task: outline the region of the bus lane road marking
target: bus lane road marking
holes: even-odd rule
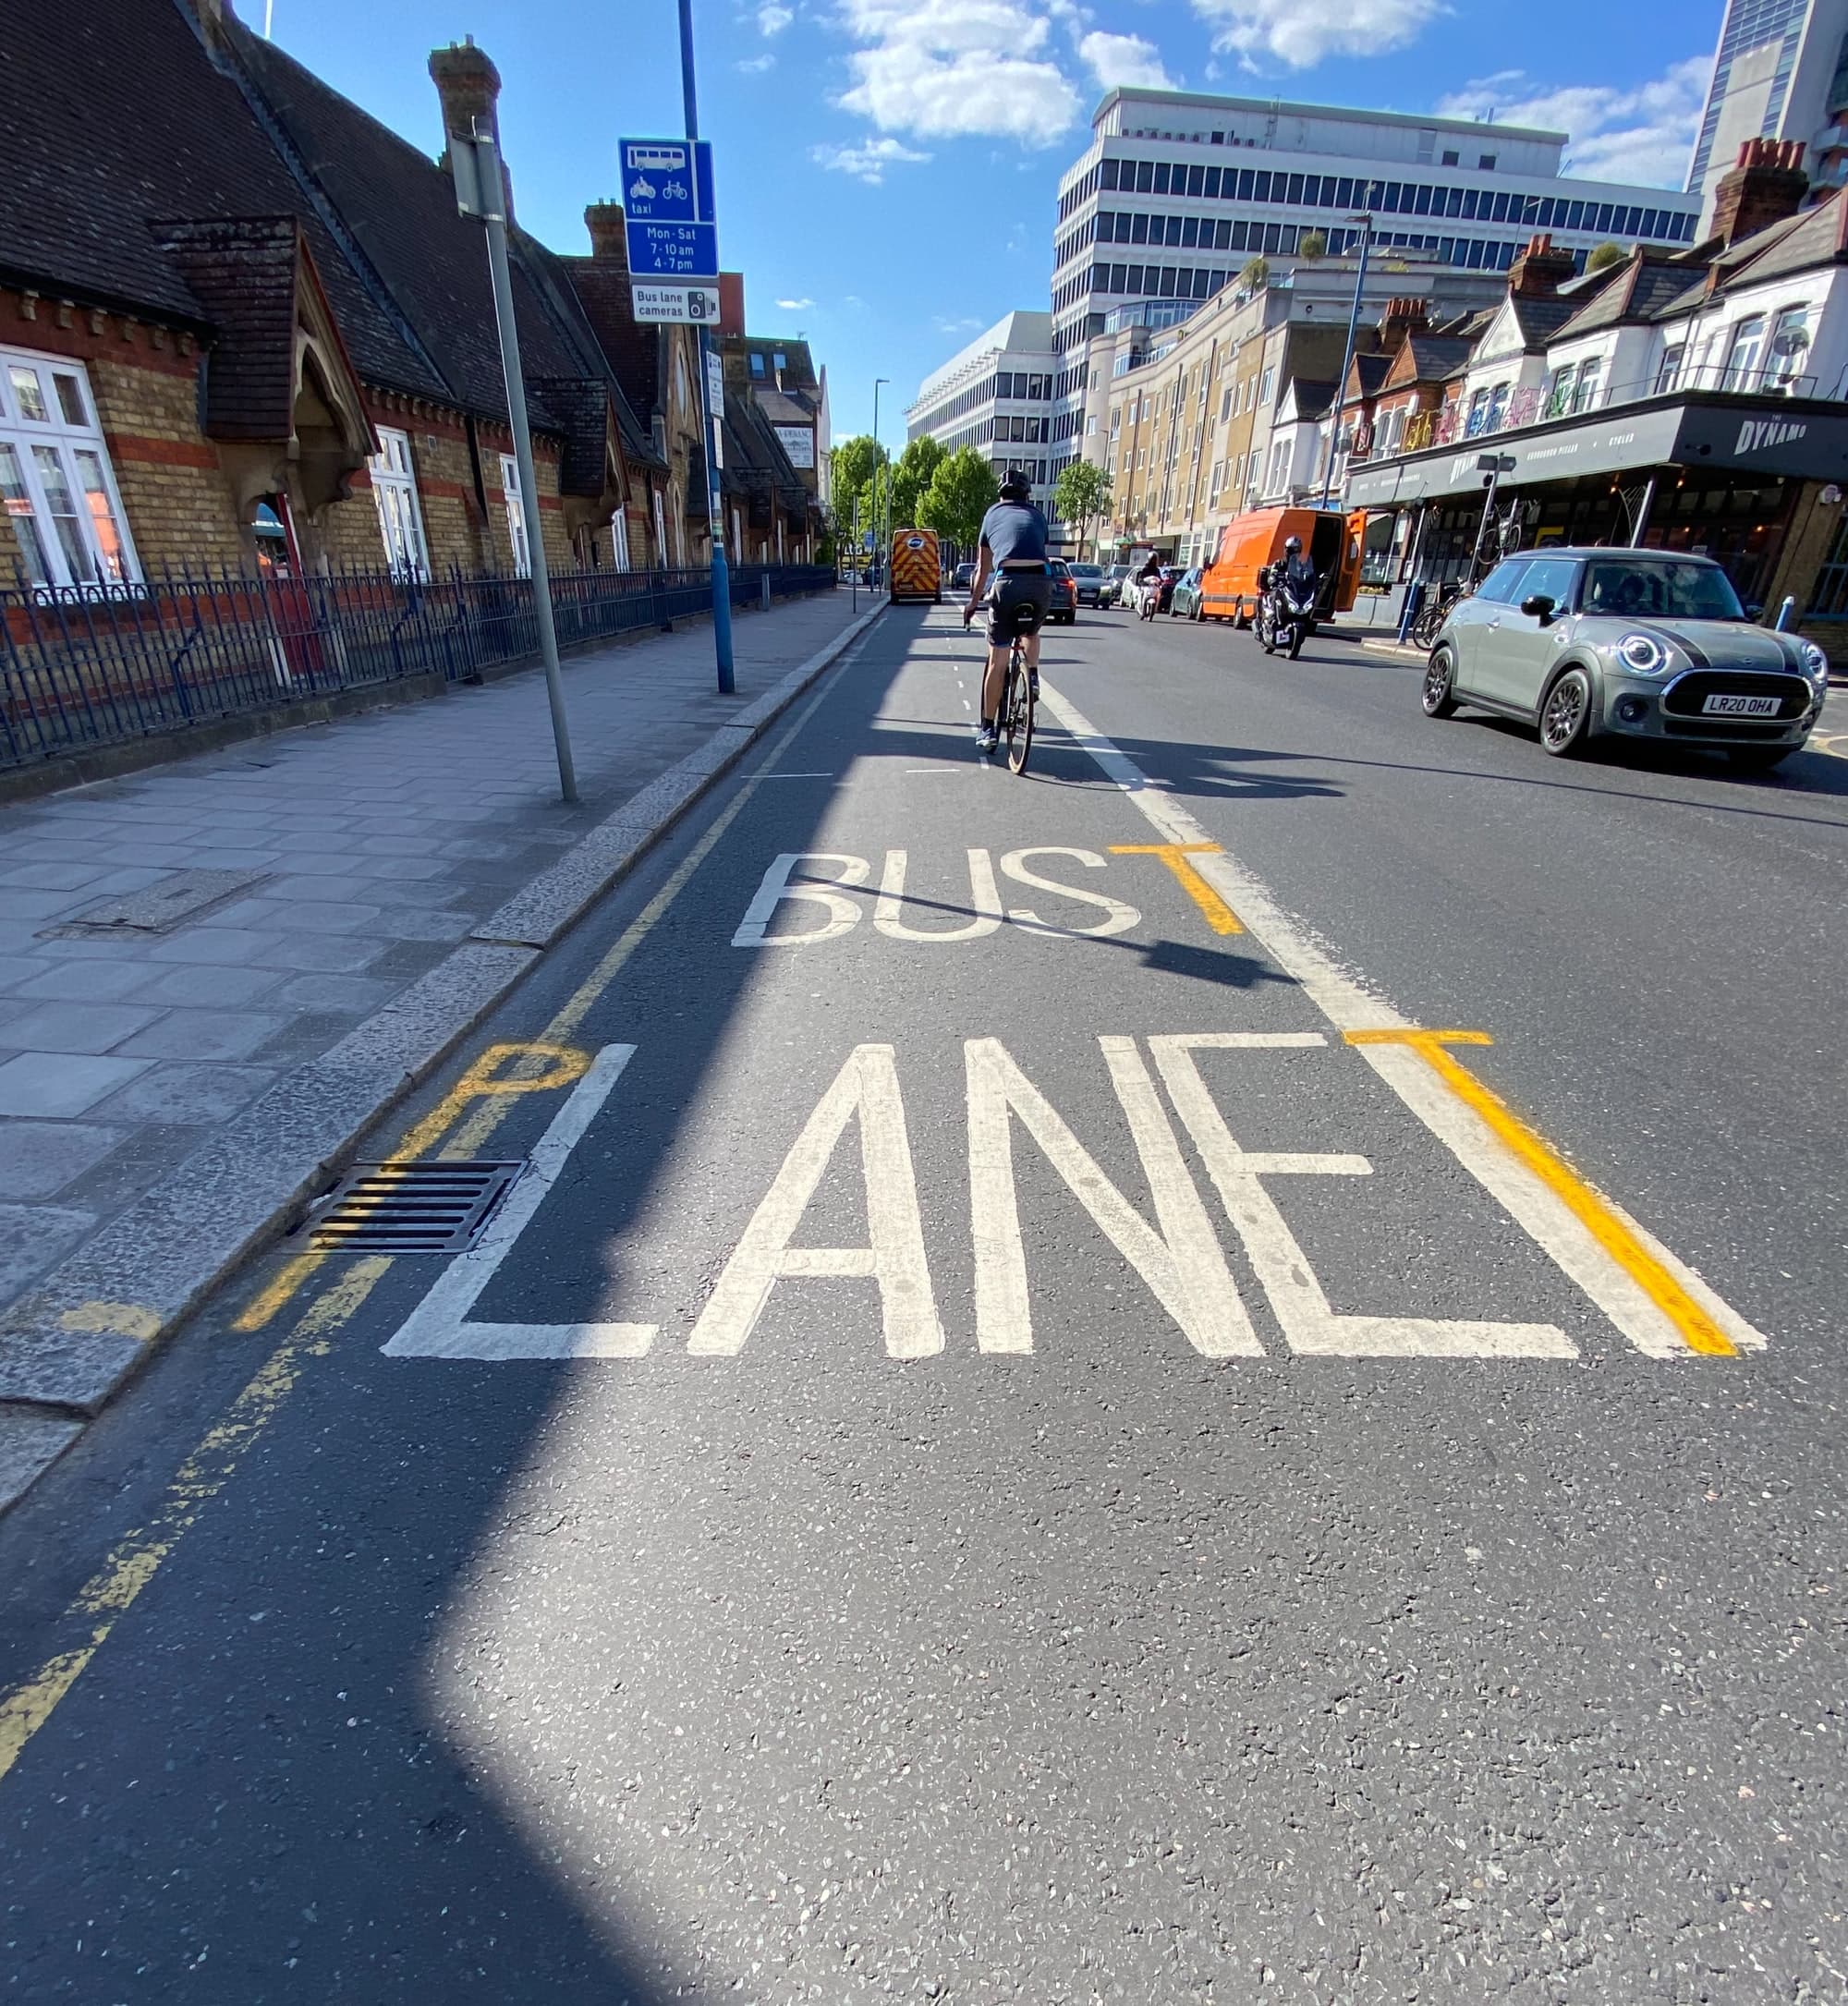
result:
[[[1157,787],[1127,756],[1042,677],[1040,701],[1166,842],[1191,847],[1194,865],[1304,993],[1407,1106],[1640,1352],[1660,1358],[1762,1349],[1766,1337],[1622,1208],[1566,1168],[1562,1158],[1510,1112],[1438,1041],[1346,972],[1278,903],[1265,884],[1217,845],[1185,807]]]
[[[1243,1150],[1194,1063],[1198,1051],[1239,1052],[1253,1065],[1269,1054],[1333,1053],[1324,1031],[1208,1032],[1147,1038],[1152,1070],[1137,1038],[1105,1034],[1097,1042],[1149,1194],[1149,1217],[1112,1181],[998,1038],[970,1038],[962,1045],[977,1350],[1021,1356],[1035,1351],[1033,1307],[1015,1162],[1015,1135],[1029,1142],[1194,1350],[1204,1357],[1261,1356],[1265,1353],[1156,1084],[1157,1076],[1206,1168],[1289,1349],[1303,1355],[1357,1357],[1574,1358],[1574,1345],[1554,1324],[1336,1313],[1264,1181],[1278,1176],[1370,1177],[1370,1161],[1351,1153]],[[939,1213],[937,1234],[927,1236],[894,1049],[881,1042],[856,1045],[821,1095],[722,1266],[686,1342],[689,1355],[733,1359],[742,1353],[782,1281],[870,1280],[878,1289],[886,1356],[919,1360],[947,1348],[926,1240],[941,1248],[957,1227]],[[535,1164],[479,1248],[458,1258],[383,1349],[390,1356],[488,1360],[643,1357],[659,1326],[638,1321],[524,1325],[470,1322],[469,1310],[532,1220],[569,1152],[601,1112],[634,1048],[613,1045],[598,1056],[536,1152]],[[805,1215],[854,1125],[869,1244],[851,1247],[797,1244]],[[707,1270],[711,1248],[676,1249]],[[726,1123],[725,1145],[736,1153],[738,1131]]]

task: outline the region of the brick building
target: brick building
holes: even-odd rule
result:
[[[17,154],[0,200],[0,579],[79,587],[202,568],[389,566],[402,572],[525,570],[528,557],[481,230],[456,213],[446,160],[421,153],[239,23],[225,0],[116,0],[103,15],[40,0],[15,0],[1,100]],[[555,567],[702,565],[709,555],[690,330],[635,328],[623,286],[602,286],[595,209],[590,258],[559,258],[514,224],[509,246],[548,558]],[[431,56],[442,133],[493,123],[500,79],[486,54],[466,43]],[[745,505],[752,480],[799,489],[786,458],[746,426],[724,478]],[[807,551],[820,523],[805,505],[784,534]]]

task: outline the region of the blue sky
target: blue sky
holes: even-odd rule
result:
[[[901,412],[923,376],[1008,309],[1046,305],[1056,183],[1105,84],[1167,80],[1181,88],[1518,120],[1572,133],[1570,165],[1588,175],[1681,186],[1723,7],[1717,0],[695,0],[702,132],[715,143],[723,262],[745,272],[751,332],[808,335],[829,370],[836,435],[870,427],[873,377],[883,376],[881,432],[894,446],[903,441]],[[681,131],[676,0],[273,0],[277,43],[406,137],[434,153],[441,131],[424,61],[431,47],[472,34],[503,73],[502,133],[522,225],[561,251],[584,251],[583,205],[614,193],[617,137]],[[237,0],[242,17],[261,30],[265,0]]]

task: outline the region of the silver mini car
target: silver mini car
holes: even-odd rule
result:
[[[1639,550],[1555,548],[1508,558],[1452,609],[1431,650],[1421,692],[1425,713],[1441,720],[1469,704],[1537,724],[1543,748],[1555,756],[1577,755],[1599,733],[1721,749],[1743,769],[1769,770],[1803,746],[1818,717],[1828,686],[1829,660],[1815,644],[1749,622],[1724,571],[1708,558]]]

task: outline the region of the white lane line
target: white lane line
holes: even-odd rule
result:
[[[687,1350],[696,1356],[735,1356],[741,1351],[780,1278],[871,1278],[880,1289],[887,1356],[906,1360],[933,1356],[945,1345],[926,1258],[922,1219],[893,1046],[868,1043],[856,1048],[815,1109],[731,1255],[690,1336]],[[799,1247],[790,1245],[850,1121],[857,1118],[869,1244],[867,1247]]]
[[[965,1041],[971,1225],[976,1256],[977,1343],[983,1353],[1026,1354],[1034,1350],[1030,1297],[1014,1168],[1011,1125],[1017,1119],[1101,1232],[1137,1272],[1197,1351],[1210,1357],[1263,1355],[1230,1273],[1220,1243],[1133,1039],[1107,1036],[1100,1040],[1153,1198],[1158,1228],[1151,1228],[1104,1173],[997,1039]]]
[[[658,1326],[630,1323],[503,1324],[469,1322],[468,1315],[546,1198],[568,1157],[607,1100],[636,1048],[628,1043],[603,1047],[552,1122],[532,1154],[530,1162],[474,1248],[457,1257],[433,1284],[418,1307],[382,1349],[388,1356],[498,1361],[516,1359],[638,1358],[648,1353]]]
[[[1448,1091],[1415,1050],[1395,1043],[1361,1043],[1354,1049],[1640,1352],[1662,1358],[1689,1356],[1684,1331],[1552,1187],[1506,1148],[1479,1116]],[[1192,860],[1283,970],[1295,979],[1323,1015],[1341,1031],[1412,1030],[1412,1022],[1349,973],[1280,906],[1267,885],[1218,845]],[[1170,842],[1214,845],[1214,839],[1186,809],[1166,794],[1041,675],[1041,702],[1149,822]],[[1761,1349],[1767,1339],[1607,1195],[1594,1194],[1612,1222],[1649,1255],[1739,1349]]]

